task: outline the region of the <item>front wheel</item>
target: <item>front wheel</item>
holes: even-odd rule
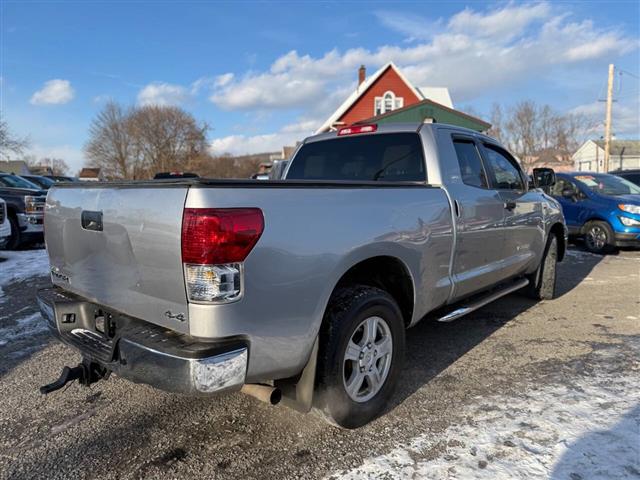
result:
[[[607,253],[613,250],[615,243],[614,234],[609,224],[603,221],[592,221],[586,224],[584,238],[586,249],[592,253],[603,254]]]
[[[318,360],[317,395],[316,409],[329,422],[342,428],[356,428],[366,424],[382,413],[394,391],[400,372],[405,349],[404,324],[400,310],[394,299],[386,292],[378,288],[366,286],[355,286],[342,289],[333,295],[325,317]]]

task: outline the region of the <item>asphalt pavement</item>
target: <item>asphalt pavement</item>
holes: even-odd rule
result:
[[[552,478],[574,480],[593,478],[640,478],[640,251],[626,251],[603,257],[572,248],[559,268],[558,299],[537,303],[515,293],[451,324],[424,322],[406,332],[408,352],[399,389],[385,416],[356,431],[337,430],[313,415],[303,415],[281,406],[272,407],[239,393],[203,398],[192,398],[163,392],[114,377],[87,388],[75,384],[46,397],[38,394],[38,387],[55,379],[64,365],[74,365],[81,359],[77,353],[51,339],[41,324],[34,301],[35,289],[49,284],[45,269],[2,280],[3,272],[14,271],[18,263],[42,261],[42,252],[19,252],[0,264],[0,472],[0,479],[45,478],[187,478],[220,479],[273,478]]]

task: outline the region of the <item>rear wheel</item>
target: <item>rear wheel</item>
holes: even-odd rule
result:
[[[11,214],[8,218],[11,228],[11,234],[8,241],[6,245],[6,250],[15,250],[21,246],[22,242],[22,237],[17,219],[17,218],[12,215]]]
[[[584,240],[586,249],[592,253],[603,254],[610,252],[614,248],[615,242],[613,231],[607,222],[601,221],[590,221],[585,228]]]
[[[332,296],[328,310],[325,316],[318,361],[317,394],[316,410],[330,423],[345,428],[356,428],[366,424],[382,413],[394,391],[400,372],[405,347],[404,334],[404,324],[400,310],[394,299],[386,292],[378,288],[366,286],[355,286],[342,289]]]
[[[539,267],[529,278],[530,283],[526,288],[526,294],[531,298],[538,300],[549,300],[554,298],[555,294],[557,274],[558,243],[557,236],[551,232],[545,248],[545,252]]]

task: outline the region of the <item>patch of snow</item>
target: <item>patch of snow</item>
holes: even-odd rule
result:
[[[0,298],[3,296],[2,287],[11,283],[27,279],[34,276],[45,276],[49,274],[49,259],[45,249],[38,249],[36,250],[14,251],[0,251],[0,258],[5,258],[5,261],[0,262]]]
[[[515,397],[479,397],[461,412],[466,421],[451,426],[442,434],[435,437],[423,434],[381,456],[365,460],[362,465],[350,471],[333,474],[330,478],[349,479],[403,479],[407,478],[442,479],[517,479],[534,478],[573,479],[637,479],[640,474],[640,372],[632,369],[626,376],[602,375],[591,377],[577,377],[572,385],[545,385],[536,387]],[[443,449],[439,456],[432,458],[437,449]]]
[[[26,339],[43,332],[47,331],[46,323],[39,312],[37,312],[25,317],[18,319],[14,325],[0,328],[0,346],[3,346],[11,342],[14,342]]]

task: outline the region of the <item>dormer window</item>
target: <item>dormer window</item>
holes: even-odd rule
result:
[[[395,96],[394,92],[390,91],[386,91],[382,97],[375,97],[374,108],[374,115],[378,115],[392,111],[399,108],[403,108],[403,98]]]

